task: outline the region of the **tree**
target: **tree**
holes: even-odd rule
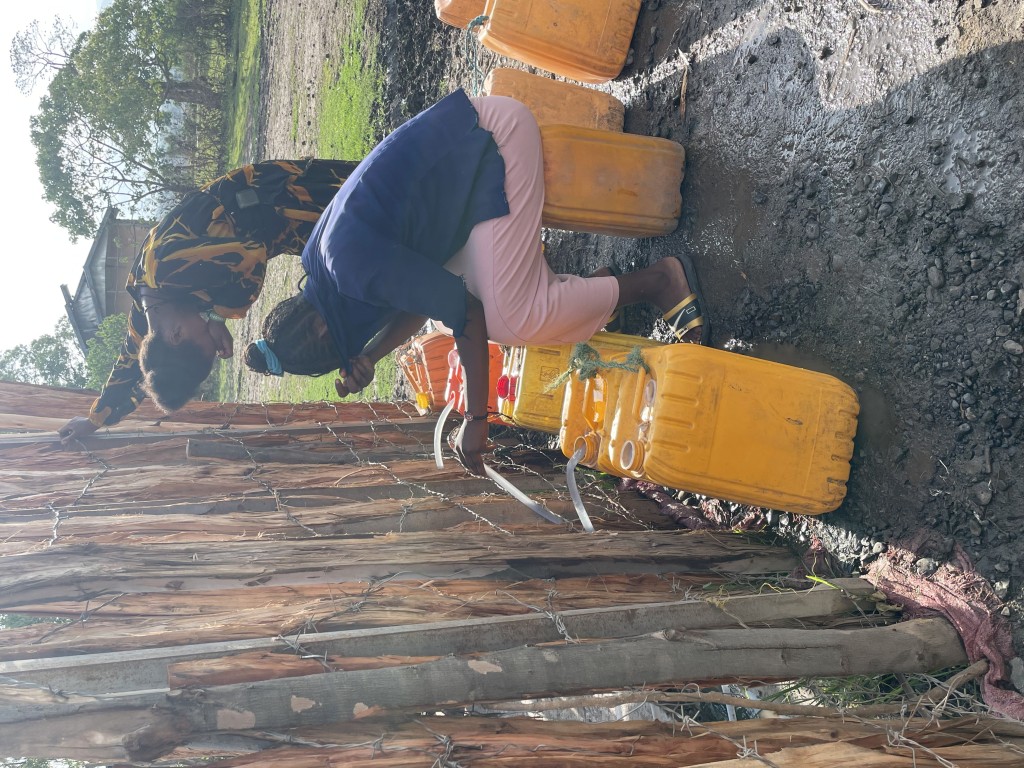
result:
[[[128,317],[124,312],[109,316],[100,322],[96,335],[87,342],[88,349],[86,356],[87,377],[86,386],[92,389],[101,389],[106,382],[114,362],[119,354],[127,332]]]
[[[67,318],[62,318],[56,325],[53,333],[40,336],[28,344],[19,345],[0,353],[0,379],[18,382],[70,387],[83,387],[86,382],[85,361],[78,347],[74,333]]]
[[[15,78],[16,87],[24,94],[29,95],[40,81],[49,80],[67,63],[76,38],[74,26],[66,23],[58,17],[54,19],[51,29],[44,30],[38,20],[34,20],[22,31],[16,34],[12,39],[10,51],[11,68]]]
[[[66,68],[54,78],[47,95],[41,100],[39,113],[30,119],[30,129],[45,199],[56,207],[51,220],[68,230],[73,240],[94,235],[99,220],[108,208],[115,207],[143,218],[150,218],[173,197],[194,189],[198,185],[194,169],[183,163],[177,163],[159,148],[156,132],[150,130],[134,133],[139,124],[128,123],[118,128],[95,116],[87,114],[67,80],[73,79],[75,73]]]
[[[116,0],[98,16],[95,28],[79,37],[49,85],[38,114],[30,122],[45,198],[56,207],[51,220],[66,228],[73,238],[91,236],[105,210],[113,205],[133,215],[151,218],[173,198],[218,175],[220,158],[198,151],[198,139],[178,140],[187,122],[179,119],[182,107],[213,111],[220,106],[220,92],[204,77],[205,43],[199,35],[182,34],[183,18],[194,11],[191,0]]]

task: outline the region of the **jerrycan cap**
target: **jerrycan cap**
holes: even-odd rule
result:
[[[516,398],[516,391],[517,377],[506,374],[504,374],[496,381],[496,392],[498,397],[513,403]]]

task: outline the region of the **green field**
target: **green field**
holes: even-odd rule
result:
[[[384,82],[376,60],[377,40],[365,32],[363,21],[367,0],[354,0],[351,9],[353,24],[339,39],[337,48],[323,66],[318,87],[312,100],[305,89],[293,89],[291,143],[298,142],[299,114],[315,114],[315,153],[317,157],[362,158],[380,137],[380,127],[375,120]],[[266,0],[234,0],[233,40],[230,46],[236,65],[229,79],[230,90],[225,112],[224,169],[236,167],[254,159],[248,155],[260,100],[260,56]],[[257,330],[251,322],[232,322],[231,326],[236,339],[236,356],[217,370],[217,396],[223,401],[294,401],[337,400],[333,375],[316,378],[285,375],[282,379],[263,377],[253,386],[251,376],[242,376],[241,351]],[[298,274],[294,259],[286,269],[282,258],[272,261],[260,300],[250,313],[260,317],[274,304],[292,294]],[[392,355],[379,362],[375,382],[355,399],[388,400],[393,394],[397,372]],[[309,153],[296,147],[295,157]]]

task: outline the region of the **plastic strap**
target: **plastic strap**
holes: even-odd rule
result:
[[[580,446],[575,452],[567,464],[566,469],[566,480],[569,493],[580,521],[584,529],[588,533],[594,533],[595,529],[585,508],[575,479],[575,469],[579,462],[585,455],[585,446]]]
[[[490,466],[485,464],[484,469],[486,474],[492,481],[518,501],[539,516],[548,521],[555,524],[567,524],[566,520],[550,510],[524,493]]]

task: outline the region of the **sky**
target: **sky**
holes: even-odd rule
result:
[[[29,119],[37,110],[43,87],[29,96],[22,95],[15,86],[9,62],[10,43],[14,35],[36,18],[46,30],[56,16],[73,21],[78,31],[90,28],[102,3],[95,0],[33,0],[29,2],[6,2],[0,16],[0,99],[4,117],[0,126],[7,180],[0,188],[0,208],[5,236],[5,252],[0,259],[0,350],[5,350],[51,332],[65,312],[60,285],[64,282],[74,294],[92,241],[82,239],[72,245],[66,231],[48,220],[54,209],[44,200],[35,162],[35,153],[29,135]]]

